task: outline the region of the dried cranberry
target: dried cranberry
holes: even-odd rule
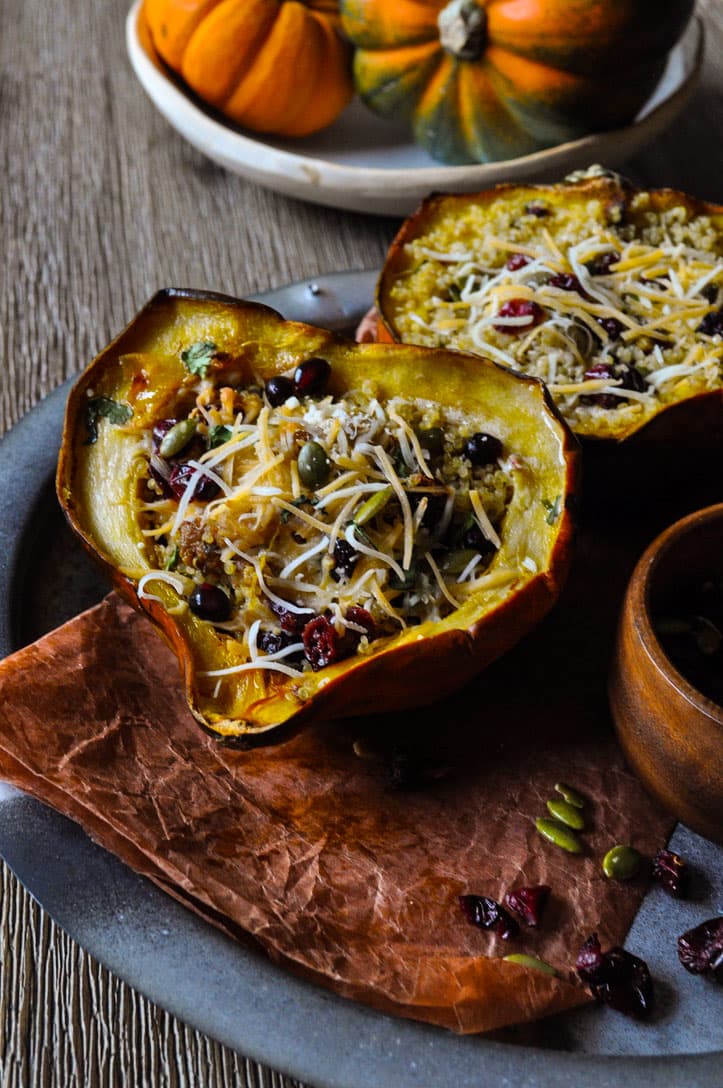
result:
[[[197,469],[188,463],[178,463],[173,466],[168,482],[176,498],[182,498],[192,479],[197,473]],[[208,502],[217,496],[220,492],[220,487],[208,476],[202,475],[197,477],[192,497],[195,501]]]
[[[694,974],[701,974],[717,982],[723,982],[723,915],[704,922],[678,937],[678,955],[681,963],[685,969]]]
[[[582,946],[576,962],[578,976],[587,984],[596,1000],[628,1015],[640,1018],[648,1014],[652,1008],[654,995],[652,980],[646,963],[620,947],[614,947],[603,954],[597,935],[593,934]]]
[[[460,906],[467,921],[471,924],[483,929],[490,929],[497,933],[502,939],[507,940],[514,938],[519,932],[519,925],[498,902],[489,897],[474,895],[461,895],[459,899]]]
[[[593,365],[584,375],[584,380],[600,379],[609,380],[615,380],[619,383],[617,387],[641,392],[645,390],[646,384],[644,377],[634,366],[623,363],[611,363],[602,361]],[[583,403],[593,404],[605,408],[615,408],[626,400],[613,394],[603,393],[586,394],[582,399]]]
[[[583,981],[587,981],[589,974],[601,968],[603,964],[603,955],[600,943],[596,932],[589,936],[581,947],[576,960],[576,968],[579,975]]]
[[[611,380],[615,377],[614,371],[612,363],[599,361],[587,370],[584,375],[584,380],[600,379]]]
[[[502,305],[497,316],[504,318],[526,318],[525,322],[518,325],[510,326],[492,323],[496,331],[510,335],[519,335],[529,330],[542,322],[545,316],[544,309],[532,300],[514,298],[509,300]]]
[[[625,326],[618,319],[609,317],[598,317],[594,320],[607,332],[608,336],[611,340],[619,340],[625,330]]]
[[[560,273],[552,276],[547,282],[548,285],[569,292],[575,292],[585,298],[589,297],[582,286],[577,276],[567,273]]]
[[[339,636],[330,620],[325,616],[317,616],[305,625],[302,635],[305,655],[313,670],[317,671],[339,660],[340,656]]]
[[[466,456],[472,464],[479,467],[492,464],[498,460],[502,453],[502,444],[499,438],[484,432],[477,432],[466,439],[464,450]]]
[[[295,370],[293,379],[295,394],[300,397],[321,395],[325,391],[331,371],[330,364],[325,359],[318,357],[313,357],[299,364]]]
[[[672,895],[679,898],[685,897],[688,893],[690,881],[690,872],[687,864],[680,856],[673,852],[662,848],[657,853],[653,861],[651,876],[660,883],[665,890]]]
[[[539,203],[528,203],[525,207],[525,213],[533,216],[536,218],[544,218],[550,216],[550,210],[546,205]]]
[[[213,622],[224,622],[230,618],[232,611],[232,602],[228,595],[219,587],[210,583],[202,583],[193,590],[188,600],[190,610],[201,619]]]
[[[333,556],[334,558],[334,566],[331,571],[331,575],[334,580],[338,582],[345,578],[351,577],[361,555],[344,539],[337,539],[334,548]]]
[[[270,378],[265,384],[265,393],[269,404],[273,407],[277,407],[285,403],[295,392],[294,382],[290,378],[279,375]]]
[[[594,276],[606,275],[610,273],[611,266],[620,261],[620,253],[614,251],[601,254],[585,264],[589,273]]]
[[[706,314],[696,331],[705,335],[712,336],[723,336],[723,306],[719,309]]]
[[[527,886],[509,891],[504,898],[504,905],[516,914],[520,916],[526,925],[532,927],[538,927],[541,915],[550,892],[550,886],[544,885]]]
[[[179,421],[175,419],[162,419],[155,423],[152,430],[152,447],[153,453],[158,454],[160,451],[160,446],[163,439],[168,432]]]
[[[370,641],[374,636],[376,627],[375,622],[372,616],[367,610],[360,606],[351,606],[345,613],[346,620],[365,629],[365,630]]]
[[[270,606],[271,610],[277,617],[282,630],[286,634],[297,636],[301,635],[305,627],[314,617],[314,613],[310,610],[300,613],[292,611],[274,601],[270,601]]]
[[[174,497],[174,492],[170,485],[169,479],[165,476],[156,468],[152,462],[149,462],[149,474],[158,486],[161,493],[164,497],[169,498]],[[162,464],[166,464],[160,459]]]
[[[516,271],[526,266],[532,262],[532,258],[522,253],[515,253],[507,260],[505,268],[510,271]]]
[[[719,290],[718,285],[714,283],[709,283],[701,289],[700,294],[705,300],[711,304],[717,302]]]

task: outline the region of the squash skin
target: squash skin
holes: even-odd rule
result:
[[[562,587],[570,563],[575,499],[579,483],[579,450],[566,425],[559,419],[542,384],[534,379],[520,379],[485,359],[482,365],[460,354],[397,346],[351,345],[333,333],[282,320],[272,309],[222,296],[170,289],[157,294],[122,333],[85,369],[68,399],[57,479],[58,498],[71,526],[93,558],[105,569],[116,589],[158,627],[179,658],[190,710],[208,732],[240,747],[279,742],[308,722],[423,706],[454,691],[518,641],[551,608]],[[549,462],[529,493],[561,496],[560,517],[550,526],[540,502],[538,519],[520,518],[516,526],[539,557],[539,573],[519,579],[522,584],[510,593],[492,591],[487,602],[474,599],[442,622],[409,629],[369,656],[357,655],[297,680],[245,673],[230,703],[219,707],[199,683],[198,672],[242,661],[242,653],[188,611],[174,618],[160,603],[138,597],[137,582],[149,565],[139,562],[126,495],[133,482],[122,449],[130,444],[125,430],[101,423],[97,444],[85,445],[84,415],[89,391],[127,401],[136,375],[143,371],[151,377],[153,349],[176,350],[179,339],[213,335],[239,344],[262,343],[254,358],[254,370],[265,378],[293,367],[296,361],[320,352],[332,363],[332,383],[371,373],[375,382],[387,383],[389,396],[420,385],[448,387],[448,397],[468,385],[472,373],[482,396],[518,402],[519,413],[505,422],[513,435],[527,434],[527,446]],[[148,425],[169,403],[163,391],[182,376],[182,366],[165,357],[158,362],[160,379],[156,390],[150,382],[151,402],[136,401],[138,417],[127,426]],[[163,584],[153,590],[171,605],[179,603],[175,592]],[[528,533],[522,522],[535,521]]]
[[[617,174],[552,185],[528,185],[505,184],[473,194],[434,194],[424,200],[416,211],[403,223],[391,245],[377,284],[375,300],[377,316],[376,340],[385,343],[402,342],[396,325],[390,293],[394,280],[406,269],[405,246],[412,240],[427,232],[433,222],[452,211],[461,216],[469,205],[484,206],[501,199],[534,201],[536,197],[553,206],[564,207],[578,201],[598,200],[613,217],[624,215],[637,194],[644,191],[651,195],[650,209],[658,213],[675,206],[684,206],[691,215],[709,215],[723,234],[723,207],[672,189],[639,190]],[[585,445],[608,447],[625,443],[627,447],[645,450],[645,456],[656,462],[655,450],[670,452],[688,445],[694,450],[719,449],[723,432],[723,387],[670,403],[661,403],[654,414],[643,421],[620,426],[614,433],[577,435]]]
[[[600,130],[615,128],[630,122],[652,92],[662,73],[667,55],[684,30],[694,8],[693,0],[667,0],[656,5],[653,19],[650,6],[634,0],[578,0],[476,0],[467,0],[467,11],[482,18],[482,40],[469,56],[460,56],[442,45],[437,19],[450,6],[446,0],[340,0],[344,31],[357,47],[354,62],[355,85],[364,102],[381,115],[412,122],[416,140],[437,160],[451,164],[496,161],[528,154]]]
[[[292,137],[303,137],[330,124],[354,96],[350,47],[340,34],[336,0],[145,0],[142,15],[157,53],[199,97],[238,124],[254,131]]]

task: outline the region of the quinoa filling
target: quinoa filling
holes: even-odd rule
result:
[[[336,398],[325,394],[323,379],[308,396],[287,376],[274,377],[264,384],[236,386],[223,379],[200,378],[182,418],[161,418],[140,434],[146,466],[138,484],[137,513],[150,572],[139,581],[139,597],[153,598],[154,581],[169,581],[194,613],[245,646],[249,663],[291,675],[322,668],[353,654],[374,652],[373,644],[408,627],[444,618],[487,585],[511,583],[520,572],[492,567],[501,542],[520,458],[463,412],[409,396],[382,402],[361,387]],[[296,371],[315,367],[324,380],[325,360],[310,359]]]
[[[453,211],[405,247],[406,270],[397,276],[390,290],[394,325],[404,342],[476,352],[545,381],[563,415],[577,433],[606,434],[653,415],[660,405],[720,387],[723,383],[723,235],[709,216],[691,216],[684,206],[661,211],[651,209],[648,193],[634,197],[625,223],[610,222],[599,200],[589,201],[583,215],[539,200],[515,210],[503,198],[487,206],[469,206],[462,216]]]

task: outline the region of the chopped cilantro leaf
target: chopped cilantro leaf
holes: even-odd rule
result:
[[[229,427],[222,425],[216,425],[209,430],[208,437],[208,443],[209,449],[214,449],[228,442],[232,435],[232,431]]]
[[[313,506],[314,505],[311,499],[307,495],[303,495],[298,498],[291,501],[290,505],[299,508],[305,505]],[[283,509],[280,513],[280,520],[282,524],[286,524],[291,516],[292,516],[290,511]]]
[[[545,520],[548,525],[554,525],[561,513],[562,495],[557,495],[554,502],[544,499],[541,502],[548,512]]]
[[[98,396],[89,400],[86,406],[85,415],[85,421],[87,432],[86,445],[96,443],[98,436],[98,421],[102,418],[106,418],[111,424],[120,425],[127,423],[133,415],[133,410],[129,405],[115,401],[105,396]]]
[[[217,345],[210,341],[200,341],[195,343],[188,348],[181,352],[181,358],[188,371],[202,378],[206,377],[213,359],[217,352]]]
[[[168,571],[174,571],[177,565],[180,557],[178,546],[174,546],[173,550],[169,554],[164,565],[164,569]]]

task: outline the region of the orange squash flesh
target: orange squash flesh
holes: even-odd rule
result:
[[[353,345],[326,331],[282,320],[272,309],[219,296],[170,290],[159,293],[85,371],[69,396],[57,481],[59,498],[69,522],[91,554],[105,567],[117,589],[156,624],[178,655],[191,710],[202,725],[216,735],[248,744],[275,742],[305,722],[424,705],[456,689],[511,646],[549,610],[560,591],[569,564],[572,529],[570,506],[577,487],[577,448],[540,382],[515,377],[493,363],[451,353],[401,346]],[[138,520],[135,501],[139,480],[148,475],[147,454],[139,453],[139,442],[154,422],[188,408],[189,376],[179,356],[183,345],[211,338],[254,381],[289,372],[302,360],[321,355],[331,364],[330,392],[336,397],[362,384],[381,400],[405,394],[452,407],[462,405],[470,418],[492,419],[504,446],[522,459],[502,533],[502,546],[489,569],[514,567],[514,580],[470,595],[460,608],[437,622],[427,622],[371,643],[371,651],[295,678],[257,669],[241,673],[220,689],[202,673],[247,661],[243,644],[190,612],[181,593],[164,582],[153,583],[154,600],[139,596],[138,582],[153,566]],[[133,407],[131,418],[119,424],[100,419],[95,444],[87,444],[86,416],[90,394]]]

